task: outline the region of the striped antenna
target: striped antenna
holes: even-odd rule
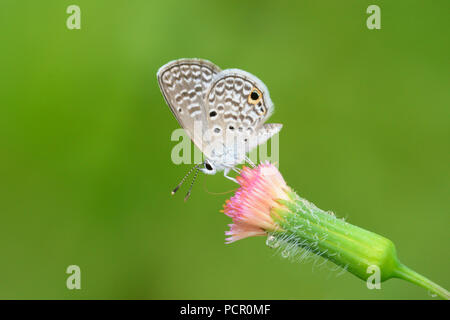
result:
[[[198,176],[199,168],[197,168],[197,169],[194,176],[189,189],[184,199],[185,203],[187,201],[190,196],[192,188],[197,177]]]
[[[205,164],[203,163],[201,163],[194,166],[194,167],[190,169],[180,182],[173,190],[171,193],[173,195],[175,194],[184,182],[188,176],[192,173],[193,170],[198,168],[200,166]]]

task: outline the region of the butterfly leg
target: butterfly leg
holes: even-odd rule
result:
[[[230,170],[230,168],[225,168],[224,171],[224,177],[225,177],[230,180],[236,182],[234,183],[238,183],[238,182],[235,178],[228,176],[228,174]]]
[[[253,168],[257,166],[253,163],[249,157],[245,156],[246,163],[247,161]]]

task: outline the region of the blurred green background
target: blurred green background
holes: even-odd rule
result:
[[[212,195],[207,192],[223,192],[237,187],[221,175],[200,177],[188,202],[182,202],[186,187],[174,198],[169,193],[190,166],[172,164],[170,156],[174,144],[169,135],[179,126],[164,102],[156,81],[156,70],[170,60],[183,57],[207,58],[223,68],[240,68],[259,76],[268,86],[277,111],[268,122],[284,123],[280,136],[280,169],[288,183],[306,198],[325,210],[332,210],[350,222],[390,238],[396,245],[401,262],[450,289],[449,230],[449,159],[450,124],[449,1],[274,1],[153,1],[61,0],[31,1],[3,0],[0,7],[0,253],[0,298],[7,299],[330,299],[433,299],[425,290],[395,279],[382,283],[382,290],[368,290],[364,282],[353,276],[286,261],[266,246],[264,238],[252,238],[225,246],[223,234],[231,220],[219,212],[229,195]],[[81,266],[82,290],[67,290],[65,268],[72,264]],[[66,8],[73,3],[81,7],[81,30],[66,29]],[[380,5],[382,30],[368,30],[366,9],[371,3]]]

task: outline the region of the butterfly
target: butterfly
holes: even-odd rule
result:
[[[245,71],[237,69],[229,69],[223,70],[208,60],[183,58],[169,62],[160,68],[157,73],[158,84],[166,102],[177,120],[195,145],[204,155],[205,160],[191,169],[172,192],[174,194],[193,170],[197,170],[185,200],[189,197],[191,189],[199,170],[207,174],[214,174],[223,170],[225,177],[236,182],[236,180],[228,175],[231,169],[237,172],[236,165],[246,162],[252,163],[246,154],[259,145],[265,142],[281,130],[283,124],[265,123],[274,110],[274,106],[270,98],[268,90],[264,83],[255,76]]]

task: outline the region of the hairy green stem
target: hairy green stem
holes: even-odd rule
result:
[[[408,281],[428,290],[432,294],[436,295],[443,299],[450,300],[450,294],[447,290],[433,282],[427,278],[416,272],[404,265],[400,263],[396,269],[395,269],[393,277],[394,277]]]
[[[428,279],[405,266],[398,260],[395,247],[392,241],[384,237],[351,224],[337,218],[332,214],[319,209],[313,204],[291,191],[289,193],[290,200],[278,200],[282,207],[272,208],[272,216],[281,229],[271,232],[271,235],[280,241],[287,248],[301,248],[311,253],[324,257],[363,280],[367,281],[371,276],[374,269],[379,270],[379,283],[391,278],[398,278],[411,282],[424,288],[444,299],[450,299],[449,292]]]

